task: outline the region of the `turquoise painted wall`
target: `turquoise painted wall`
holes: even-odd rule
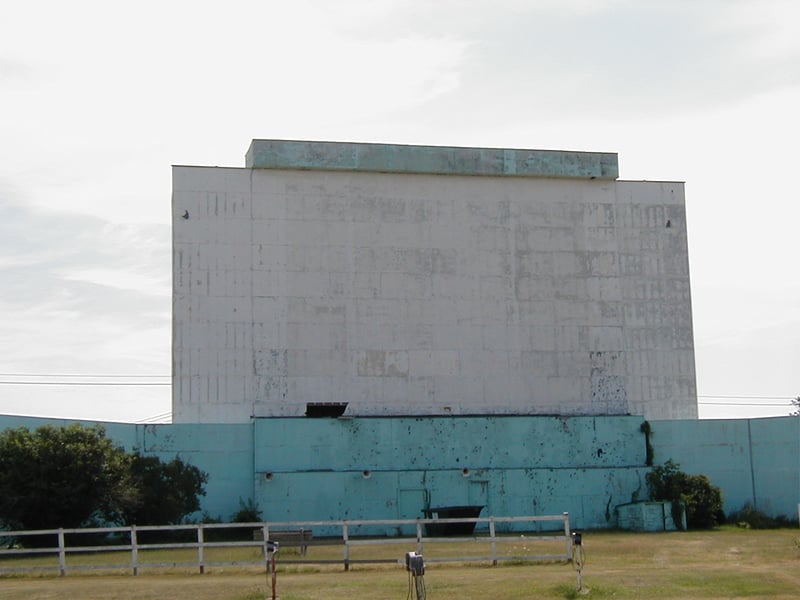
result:
[[[0,429],[23,427],[34,429],[46,424],[65,425],[77,422],[86,425],[100,424],[104,427],[108,436],[127,451],[137,450],[145,454],[158,456],[164,460],[170,460],[176,456],[188,463],[196,466],[210,475],[206,488],[206,496],[201,499],[203,511],[214,517],[219,517],[226,521],[239,507],[239,498],[247,499],[253,496],[253,481],[252,424],[224,425],[141,425],[118,423],[49,419],[29,417],[0,416]]]
[[[228,520],[239,508],[239,499],[246,500],[253,497],[253,424],[177,424],[136,426],[143,454],[156,455],[164,459],[170,459],[177,455],[183,460],[198,467],[209,474],[205,497],[202,502],[203,511],[213,517]]]
[[[421,469],[428,470],[549,467],[554,468],[579,467],[595,468],[642,466],[646,448],[639,417],[421,417],[320,419],[296,418],[256,419],[256,471],[286,472],[304,470],[361,471]]]
[[[372,418],[332,419],[284,418],[258,419],[251,424],[143,425],[102,423],[110,437],[128,450],[136,449],[168,460],[177,455],[211,474],[202,511],[227,520],[239,507],[239,499],[255,498],[266,520],[310,520],[416,518],[425,507],[471,504],[486,506],[483,515],[533,515],[570,513],[574,527],[590,528],[611,526],[615,505],[646,499],[646,444],[639,417],[492,417]],[[653,421],[651,439],[656,465],[673,458],[686,472],[706,474],[724,490],[726,512],[738,509],[747,501],[770,514],[795,516],[800,493],[800,419],[787,417],[777,419],[700,421]],[[72,421],[1,416],[0,428],[68,423]]]
[[[601,153],[545,150],[452,147],[363,143],[275,140],[253,140],[245,156],[246,168],[273,169],[304,169],[365,172],[511,176],[556,177],[587,179],[616,179],[618,175],[618,156],[614,153]]]
[[[140,447],[137,435],[139,426],[123,423],[62,419],[57,419],[21,416],[0,415],[0,431],[11,428],[25,427],[29,429],[35,429],[44,425],[65,426],[75,423],[86,425],[102,425],[105,429],[108,437],[127,450]]]
[[[432,417],[428,418],[280,419],[258,419],[255,426],[255,455],[256,499],[270,520],[417,518],[424,508],[468,504],[485,506],[484,515],[533,515],[570,513],[577,527],[609,527],[614,505],[644,497],[646,443],[640,429],[641,417]]]
[[[772,516],[785,515],[795,519],[800,501],[800,418],[792,417],[745,420],[652,421],[652,442],[655,450],[654,461],[659,465],[670,459],[680,464],[682,469],[689,473],[706,475],[723,490],[726,514],[739,509],[747,502]]]

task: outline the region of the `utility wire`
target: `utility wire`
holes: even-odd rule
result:
[[[44,381],[22,380],[0,380],[0,385],[53,386],[114,387],[166,387],[171,386],[171,382],[108,381]],[[0,373],[0,377],[51,378],[90,379],[159,379],[171,378],[171,375],[135,374],[110,374],[106,375],[94,374],[64,374],[49,373],[45,374],[25,373]],[[787,396],[712,395],[698,395],[697,399],[730,400],[784,400],[793,401],[797,397]],[[705,405],[752,407],[781,407],[792,406],[791,402],[784,403],[705,401],[698,400],[698,404]],[[158,415],[154,418],[159,418],[163,415]]]
[[[171,375],[137,374],[62,374],[48,373],[44,374],[32,373],[0,373],[0,377],[52,378],[57,377],[63,378],[110,379],[114,378],[121,379],[138,379],[145,378],[149,379],[156,378],[164,379],[173,377]],[[12,381],[0,381],[0,384],[49,385],[68,385],[72,384],[79,385],[169,385],[169,383],[161,382],[66,382]],[[722,399],[772,400],[794,400],[796,396],[763,396],[741,395],[698,395],[697,398]]]
[[[168,386],[172,384],[167,381],[156,382],[150,381],[138,381],[144,379],[171,379],[170,375],[136,374],[107,374],[103,375],[97,374],[38,373],[0,373],[0,377],[5,378],[0,381],[0,385],[23,385],[46,386]],[[124,381],[101,381],[104,379],[108,380],[115,379]],[[53,381],[53,378],[58,378],[62,381]],[[74,381],[78,379],[95,381]]]
[[[747,403],[725,402],[698,402],[698,404],[703,405],[733,406],[734,407],[792,407],[791,403]]]
[[[37,381],[0,381],[0,385],[27,385],[50,386],[134,386],[138,387],[155,386],[171,386],[170,382],[85,382],[67,382]]]
[[[710,400],[698,400],[698,405],[710,405],[740,407],[791,407],[796,397],[784,396],[755,396],[733,395],[698,395],[698,399],[705,398]],[[732,402],[729,400],[784,400],[789,402],[774,403],[776,402]]]
[[[168,378],[172,375],[138,374],[69,374],[65,373],[61,374],[53,373],[0,373],[0,377],[54,377],[77,378]]]
[[[786,396],[754,396],[732,395],[698,395],[697,398],[716,398],[739,399],[768,399],[779,400],[783,399],[792,400],[796,397]]]
[[[150,423],[167,421],[171,420],[172,415],[171,411],[155,415],[136,421],[137,424],[146,424]]]

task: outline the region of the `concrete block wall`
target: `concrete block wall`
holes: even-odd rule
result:
[[[607,527],[613,524],[615,505],[643,497],[646,447],[639,417],[594,418],[512,417],[429,417],[409,418],[303,419],[257,419],[255,433],[256,499],[269,519],[329,519],[422,518],[424,509],[440,506],[465,505],[485,506],[484,515],[533,515],[570,513],[573,524],[585,527]]]
[[[722,489],[724,497],[724,511],[728,513],[739,510],[747,503],[771,516],[782,515],[796,519],[800,497],[800,419],[793,417],[744,420],[662,421],[651,422],[655,464],[662,464],[670,459],[679,464],[686,473],[707,475],[713,483]]]
[[[246,502],[253,497],[254,486],[253,481],[253,424],[213,424],[139,425],[135,426],[143,454],[154,455],[166,461],[178,456],[182,460],[199,468],[210,475],[205,487],[207,493],[201,500],[202,512],[213,518],[228,521],[240,507],[240,501]]]
[[[0,415],[0,431],[10,428],[24,427],[33,430],[44,425],[65,426],[76,423],[86,426],[99,425],[105,429],[107,437],[128,452],[138,452],[145,455],[157,456],[164,461],[169,461],[177,457],[209,474],[205,495],[201,499],[202,512],[216,518],[227,520],[239,509],[239,498],[245,501],[253,497],[253,424],[231,424],[215,425],[205,424],[183,425],[141,425],[122,423],[53,419]]]
[[[143,425],[102,423],[111,438],[128,450],[136,449],[169,460],[177,456],[209,473],[206,497],[202,498],[203,511],[226,520],[239,509],[239,499],[256,501],[268,520],[379,519],[420,517],[422,508],[464,504],[485,506],[484,515],[507,516],[557,514],[568,510],[576,527],[605,527],[615,525],[615,507],[646,499],[647,448],[641,418],[632,417],[487,417],[354,418],[342,419],[272,418],[245,424]],[[687,473],[704,474],[723,490],[726,513],[739,509],[747,502],[770,515],[795,516],[800,495],[800,419],[790,417],[744,421],[651,421],[651,440],[656,465],[673,458]],[[22,426],[61,425],[71,422],[27,417],[0,416],[0,430]]]
[[[443,417],[439,418],[377,418],[331,419],[285,418],[259,419],[251,424],[139,425],[103,424],[110,436],[126,447],[169,460],[177,456],[209,473],[206,496],[201,499],[203,512],[228,520],[239,507],[239,500],[254,499],[267,520],[318,520],[418,518],[425,508],[466,504],[484,506],[483,516],[548,515],[569,512],[574,527],[605,527],[613,525],[615,505],[643,498],[646,447],[639,417]],[[3,416],[0,427],[38,427],[46,421]],[[397,533],[396,529],[369,533]]]
[[[641,467],[599,469],[581,468],[550,469],[476,469],[465,476],[460,469],[431,471],[411,469],[403,471],[378,471],[365,477],[359,472],[299,472],[274,476],[271,480],[256,478],[256,498],[266,518],[271,520],[406,519],[422,518],[424,508],[448,506],[484,506],[481,516],[526,515],[558,515],[569,511],[572,526],[584,528],[607,528],[615,525],[615,504],[628,501],[643,489],[645,468]],[[502,531],[530,529],[530,525],[503,524]],[[371,533],[391,533],[398,528],[393,527],[388,530]],[[558,529],[558,523],[539,527]]]
[[[175,167],[173,171],[174,246],[173,345],[173,416],[176,422],[246,422],[252,417],[301,416],[310,402],[347,402],[349,415],[586,414],[642,414],[649,418],[693,418],[697,416],[683,184],[615,181],[614,175],[569,177],[518,177],[523,161],[513,162],[514,177],[502,169],[491,175],[465,175],[463,162],[453,174],[362,170],[346,161],[351,170],[320,170],[331,161],[318,161],[296,168],[246,169]],[[394,166],[410,150],[394,148]],[[356,150],[333,145],[346,158]],[[291,160],[309,155],[304,146]]]

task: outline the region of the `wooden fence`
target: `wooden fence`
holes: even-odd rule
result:
[[[209,524],[38,530],[34,531],[0,531],[0,574],[57,570],[62,577],[69,571],[88,569],[130,569],[135,576],[144,568],[187,567],[196,568],[202,575],[207,567],[266,565],[276,545],[280,548],[298,548],[301,558],[294,559],[281,556],[279,563],[328,564],[342,564],[345,570],[358,563],[394,563],[403,561],[385,558],[358,559],[351,556],[351,551],[358,547],[389,544],[414,545],[418,554],[423,554],[425,545],[474,542],[490,546],[490,554],[477,556],[425,557],[426,563],[441,562],[491,562],[494,566],[500,561],[569,561],[572,554],[572,540],[568,512],[561,515],[540,516],[366,520],[272,522]],[[565,550],[551,554],[503,554],[498,551],[498,545],[510,544],[519,545],[521,538],[528,542],[558,542]],[[206,550],[217,548],[232,548],[251,547],[261,549],[258,560],[213,561],[208,559]],[[454,523],[473,523],[486,530],[465,536],[435,537],[426,535],[426,526],[440,526]],[[129,559],[121,563],[110,564],[98,561],[90,564],[71,564],[67,557],[76,555],[129,552]],[[146,550],[194,550],[195,559],[188,561],[147,561]],[[333,559],[306,555],[305,549],[333,545],[343,546],[342,558]],[[396,531],[415,530],[415,534],[377,537],[357,535],[358,530],[387,526]],[[21,565],[19,560],[10,565],[8,559],[29,556],[51,556],[57,555],[57,565]],[[516,534],[500,534],[497,530],[498,523],[503,528],[514,527]],[[163,541],[164,537],[185,536],[193,541]],[[213,541],[233,532],[238,532],[236,540]],[[93,545],[75,543],[87,538],[102,539]],[[554,522],[562,522],[558,528],[542,532],[542,526],[551,527]],[[313,536],[314,529],[325,532],[324,536]],[[49,537],[53,541],[45,547],[40,544]],[[163,539],[152,541],[153,535],[159,536]]]

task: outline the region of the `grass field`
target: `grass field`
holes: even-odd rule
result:
[[[790,529],[760,531],[725,527],[717,531],[640,534],[613,532],[587,532],[584,537],[586,560],[583,572],[583,593],[577,593],[577,576],[571,565],[562,563],[542,564],[467,564],[428,564],[425,579],[429,600],[497,599],[642,598],[676,599],[691,598],[717,599],[744,598],[800,599],[800,530]],[[4,600],[57,598],[100,599],[255,600],[268,597],[269,583],[263,568],[215,567],[202,576],[190,569],[146,570],[138,577],[113,572],[102,574],[71,574],[63,578],[52,576],[0,576],[0,597]],[[406,598],[408,582],[406,572],[397,565],[354,566],[348,573],[339,566],[285,565],[279,567],[278,594],[281,600],[328,600],[332,598],[385,600]],[[387,552],[402,555],[414,547],[392,546]],[[452,555],[460,550],[451,544],[446,553]],[[475,552],[466,545],[462,553]]]

